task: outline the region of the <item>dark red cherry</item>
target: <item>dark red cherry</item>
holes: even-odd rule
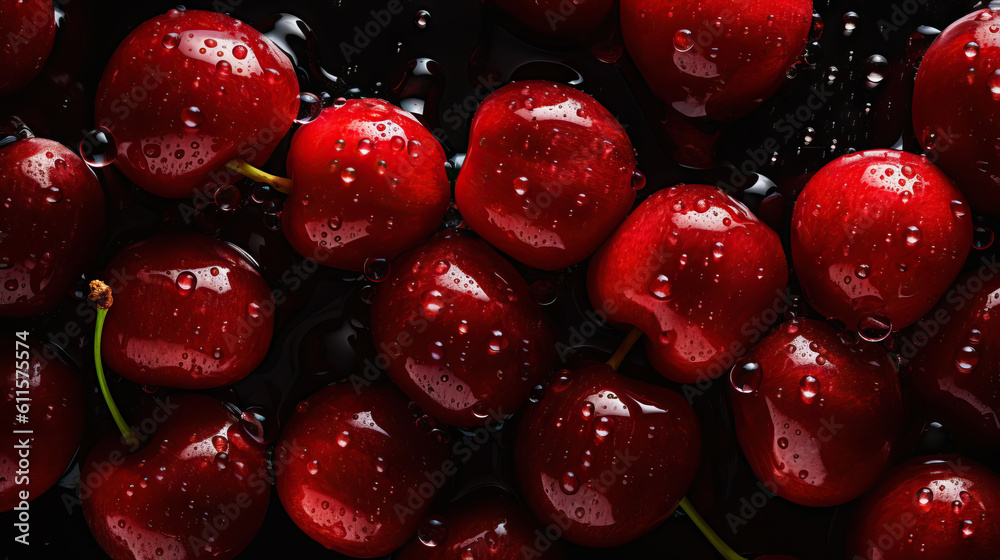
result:
[[[658,372],[672,380],[684,383],[704,381],[721,375],[778,321],[786,305],[787,264],[778,236],[740,203],[715,187],[700,185],[681,185],[657,192],[641,204],[612,235],[590,262],[587,285],[593,307],[606,313],[612,321],[633,325],[646,335],[647,355]]]
[[[796,274],[811,305],[822,315],[837,319],[866,338],[878,340],[913,323],[930,309],[959,273],[972,243],[971,213],[965,199],[946,176],[923,157],[892,150],[872,150],[844,156],[826,165],[811,178],[796,202],[792,218],[791,249]]]
[[[445,171],[445,154],[437,140],[409,113],[378,99],[356,99],[323,111],[317,120],[299,129],[293,137],[287,164],[294,185],[282,213],[283,229],[288,240],[299,253],[327,266],[361,272],[367,259],[391,259],[420,243],[438,227],[450,202],[450,186]]]
[[[248,545],[262,525],[270,496],[270,483],[264,447],[245,432],[237,412],[223,403],[200,394],[182,394],[155,400],[142,419],[134,418],[139,443],[127,445],[117,431],[110,432],[92,449],[82,466],[80,495],[83,511],[94,537],[106,553],[115,560],[140,560],[214,558],[233,559]]]
[[[276,460],[283,468],[277,472],[277,490],[285,510],[298,527],[322,545],[339,553],[361,558],[382,557],[400,547],[413,535],[435,496],[457,465],[447,458],[446,448],[418,426],[405,398],[391,384],[353,385],[344,383],[327,387],[300,403],[285,428],[277,447]]]
[[[995,215],[1000,214],[1000,199],[995,178],[1000,174],[1000,159],[995,146],[997,137],[985,123],[991,123],[1000,115],[997,106],[1000,95],[1000,75],[996,61],[1000,46],[996,30],[1000,22],[1000,16],[993,9],[981,9],[967,15],[954,22],[934,40],[921,61],[914,88],[912,109],[914,133],[929,156],[959,187],[975,211]]]
[[[546,389],[540,402],[527,407],[520,421],[515,445],[516,473],[523,497],[535,516],[546,525],[557,524],[566,540],[583,546],[610,547],[631,541],[656,527],[677,507],[693,478],[699,461],[700,431],[694,411],[680,395],[668,389],[631,380],[615,373],[610,366],[600,364],[564,374]]]
[[[726,0],[683,0],[672,2],[657,0],[621,0],[621,24],[625,45],[650,88],[671,109],[667,125],[676,144],[675,158],[684,165],[706,166],[711,165],[715,135],[697,131],[697,125],[715,121],[730,122],[748,113],[773,94],[784,81],[786,72],[805,47],[812,20],[813,4],[808,0],[786,0],[734,4]]]
[[[378,286],[371,314],[374,340],[380,352],[379,360],[394,382],[428,414],[450,425],[464,427],[482,425],[487,418],[502,418],[513,413],[523,405],[532,389],[550,372],[554,362],[554,334],[540,307],[532,298],[527,284],[512,266],[482,241],[448,230],[393,262],[392,277]]]
[[[58,358],[47,359],[33,333],[17,334],[4,330],[3,335],[12,355],[4,363],[3,379],[5,398],[0,404],[0,413],[4,419],[4,427],[0,434],[0,512],[10,510],[24,501],[29,502],[44,493],[58,481],[75,455],[80,444],[85,421],[85,394],[83,384],[77,372]],[[22,453],[27,453],[27,465],[22,465]],[[27,499],[22,497],[21,492],[27,492]]]
[[[32,80],[40,71],[48,58],[53,46],[56,28],[53,5],[50,0],[0,0],[0,80],[0,97],[16,91]]]
[[[233,383],[248,375],[263,359],[271,342],[274,310],[273,296],[266,282],[237,247],[201,234],[184,233],[162,235],[132,245],[120,251],[107,266],[103,278],[113,290],[114,304],[108,312],[104,328],[101,351],[106,365],[122,376],[138,384],[192,389],[216,387]]]
[[[928,560],[980,559],[994,558],[1000,546],[1000,478],[986,467],[958,455],[943,455],[915,459],[894,468],[886,478],[864,496],[853,515],[847,543],[847,559],[911,560],[915,559]]]
[[[555,560],[565,558],[561,543],[545,536],[545,529],[520,505],[509,496],[500,494],[467,500],[440,513],[425,518],[418,528],[416,537],[393,555],[393,560],[456,560],[460,559],[507,560],[520,560],[526,558],[542,560]]]
[[[499,249],[526,265],[551,271],[576,264],[595,251],[627,214],[635,199],[633,180],[636,164],[630,139],[613,115],[593,98],[571,87],[546,81],[526,81],[509,84],[492,93],[479,107],[473,120],[469,148],[456,185],[456,203],[469,227]]]
[[[858,497],[874,483],[888,466],[903,426],[905,412],[895,365],[886,351],[879,346],[865,343],[847,343],[833,328],[822,322],[809,319],[794,319],[777,328],[760,342],[732,371],[730,397],[734,413],[733,421],[740,444],[757,477],[779,496],[799,504],[818,507],[838,505]]]
[[[943,415],[950,434],[963,448],[988,453],[1000,451],[1000,360],[1000,313],[996,308],[1000,300],[1000,279],[996,269],[983,268],[960,277],[935,307],[904,336],[899,355],[909,359],[908,369],[913,385],[932,410]]]
[[[139,25],[116,49],[106,68],[96,94],[95,124],[110,130],[117,148],[116,165],[133,183],[154,194],[170,198],[192,197],[199,188],[227,183],[233,178],[224,165],[236,157],[258,166],[265,162],[294,121],[299,107],[297,78],[289,58],[256,29],[224,14],[206,11],[174,9]]]
[[[0,148],[0,280],[0,317],[27,317],[47,311],[68,295],[73,283],[96,256],[105,231],[105,201],[103,192],[95,174],[75,153],[56,142],[38,138],[28,138]]]

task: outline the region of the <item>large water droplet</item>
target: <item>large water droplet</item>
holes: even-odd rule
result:
[[[195,106],[190,106],[182,110],[182,122],[186,128],[196,128],[200,127],[204,120],[204,116],[199,108]]]
[[[858,333],[860,337],[869,342],[880,342],[888,338],[892,331],[892,327],[890,319],[883,315],[873,314],[862,318],[858,325]]]
[[[933,493],[930,488],[925,487],[917,490],[916,498],[918,503],[923,506],[927,506],[933,499]]]
[[[83,160],[92,167],[100,168],[111,164],[115,159],[117,155],[117,144],[111,132],[106,128],[100,127],[87,133],[83,138],[79,146],[79,152]]]
[[[762,381],[762,369],[759,363],[753,362],[744,362],[733,367],[730,374],[730,380],[734,389],[741,393],[748,394],[755,393],[759,388]]]
[[[865,64],[865,74],[868,81],[874,84],[879,83],[884,80],[888,73],[890,66],[887,59],[883,56],[878,54],[874,54],[869,57]]]
[[[651,281],[649,287],[650,294],[658,300],[668,300],[671,296],[671,285],[669,279],[666,275],[660,274]]]
[[[313,94],[308,92],[303,92],[298,95],[298,112],[294,122],[301,124],[305,124],[313,122],[320,116],[323,107],[320,98]]]
[[[366,278],[371,281],[376,283],[384,281],[389,275],[391,268],[391,263],[389,259],[383,258],[368,258],[364,263],[364,273]]]
[[[571,495],[576,493],[579,489],[579,481],[577,475],[571,471],[567,471],[561,478],[561,488],[564,493]]]
[[[178,291],[182,296],[186,296],[192,293],[195,289],[197,285],[197,280],[194,274],[188,271],[184,271],[177,276],[175,284]]]
[[[968,373],[972,371],[978,363],[978,352],[974,346],[968,345],[958,349],[955,356],[955,361],[956,367],[960,373]]]
[[[674,33],[673,42],[675,49],[679,52],[686,52],[691,50],[695,44],[694,37],[691,31],[686,29],[681,29]]]
[[[418,539],[424,546],[431,547],[436,547],[444,543],[446,535],[446,526],[443,519],[439,517],[430,517],[423,521],[418,528],[417,535]]]
[[[820,383],[815,377],[808,375],[801,378],[800,383],[800,389],[803,401],[810,404],[820,391]]]

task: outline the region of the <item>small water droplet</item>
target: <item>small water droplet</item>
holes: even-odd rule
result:
[[[200,127],[204,120],[204,116],[199,108],[195,106],[189,106],[182,110],[182,123],[189,128],[196,128]]]
[[[425,10],[418,10],[415,15],[414,21],[417,28],[422,29],[427,28],[431,20],[431,15],[429,11]]]
[[[777,443],[778,447],[782,449],[786,449],[787,448],[789,444],[788,440],[784,437],[780,437],[779,439],[778,437]]]
[[[179,45],[180,41],[180,35],[176,33],[169,33],[164,35],[161,41],[162,46],[167,49],[171,49],[175,48]]]
[[[436,547],[444,543],[446,535],[446,527],[443,519],[439,517],[430,517],[423,521],[418,528],[417,535],[418,539],[424,546],[431,547]]]
[[[808,375],[801,378],[800,383],[800,389],[803,401],[810,404],[820,391],[820,383],[816,378],[810,375]]]
[[[974,346],[969,345],[959,348],[956,353],[955,360],[956,367],[960,373],[969,373],[975,368],[978,363],[978,352]]]

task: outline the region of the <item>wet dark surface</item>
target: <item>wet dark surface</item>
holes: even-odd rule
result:
[[[415,110],[452,156],[464,152],[472,111],[483,95],[512,79],[544,78],[574,84],[601,101],[625,126],[637,150],[639,167],[648,179],[637,203],[654,191],[680,182],[717,184],[742,199],[786,239],[791,203],[810,175],[830,160],[849,151],[903,145],[908,151],[919,151],[910,129],[909,98],[917,61],[937,31],[953,20],[983,5],[973,0],[929,0],[918,2],[816,1],[823,29],[815,28],[806,54],[776,96],[725,131],[719,145],[722,164],[705,172],[682,169],[667,159],[658,120],[662,112],[621,47],[614,21],[587,46],[546,47],[540,38],[512,35],[513,26],[478,1],[399,0],[404,9],[369,38],[364,27],[383,3],[345,0],[334,2],[228,0],[185,4],[190,9],[222,9],[264,31],[294,55],[302,89],[327,98],[377,96]],[[88,274],[90,278],[123,246],[163,230],[190,229],[208,232],[243,247],[255,258],[267,280],[288,297],[277,309],[275,337],[265,362],[243,382],[211,393],[244,409],[253,405],[265,418],[264,429],[275,435],[298,401],[327,384],[360,372],[375,355],[368,324],[369,281],[351,274],[312,267],[294,252],[274,226],[282,197],[263,186],[241,182],[239,202],[226,211],[210,200],[174,201],[156,198],[128,183],[112,166],[98,171],[110,202],[107,246]],[[763,492],[736,445],[724,384],[682,388],[660,378],[636,349],[620,370],[626,375],[683,390],[702,419],[704,436],[703,466],[689,495],[720,535],[742,554],[787,553],[809,560],[838,559],[851,504],[835,508],[803,508]],[[67,3],[53,54],[43,73],[19,95],[0,100],[0,127],[17,115],[40,137],[53,138],[75,148],[92,125],[92,99],[106,59],[134,25],[174,7],[173,2],[77,1]],[[607,359],[624,334],[607,326],[594,326],[584,284],[585,264],[551,274],[519,267],[560,332],[560,358],[566,363]],[[32,503],[32,555],[38,558],[103,558],[73,500],[73,469],[62,484]],[[90,360],[92,314],[80,281],[78,293],[47,315],[18,323],[54,345],[96,385]],[[678,513],[655,531],[618,550],[594,550],[568,546],[571,558],[718,558],[691,523]],[[484,482],[512,488],[512,441],[514,419],[468,461],[439,507]],[[293,526],[274,493],[265,526],[241,558],[271,558],[283,555],[335,557]],[[920,434],[928,419],[914,412],[905,451],[924,453],[948,449],[947,426]],[[168,389],[141,388],[112,376],[113,390],[125,414],[151,395],[165,395]],[[113,424],[94,390],[83,451]],[[287,139],[266,168],[283,173]],[[971,253],[968,268],[997,251],[991,246]],[[0,534],[8,535],[14,516],[0,514]],[[418,10],[431,13],[425,28],[417,25]],[[802,111],[819,97],[819,108]],[[453,442],[463,433],[451,430]]]

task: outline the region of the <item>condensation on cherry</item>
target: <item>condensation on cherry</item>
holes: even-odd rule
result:
[[[297,96],[298,104],[298,110],[295,122],[301,124],[307,124],[312,122],[319,118],[323,108],[320,98],[314,94],[307,92],[302,92]]]
[[[82,158],[89,166],[99,168],[112,164],[117,156],[117,143],[113,135],[110,130],[104,127],[98,127],[85,135],[81,141],[79,147],[79,152]]]
[[[364,261],[363,269],[365,277],[370,281],[376,283],[381,282],[387,279],[391,270],[391,263],[389,259],[385,258],[369,258]]]
[[[759,388],[762,381],[762,369],[759,363],[748,361],[734,366],[730,373],[730,381],[734,389],[739,392],[745,394],[754,394]]]

